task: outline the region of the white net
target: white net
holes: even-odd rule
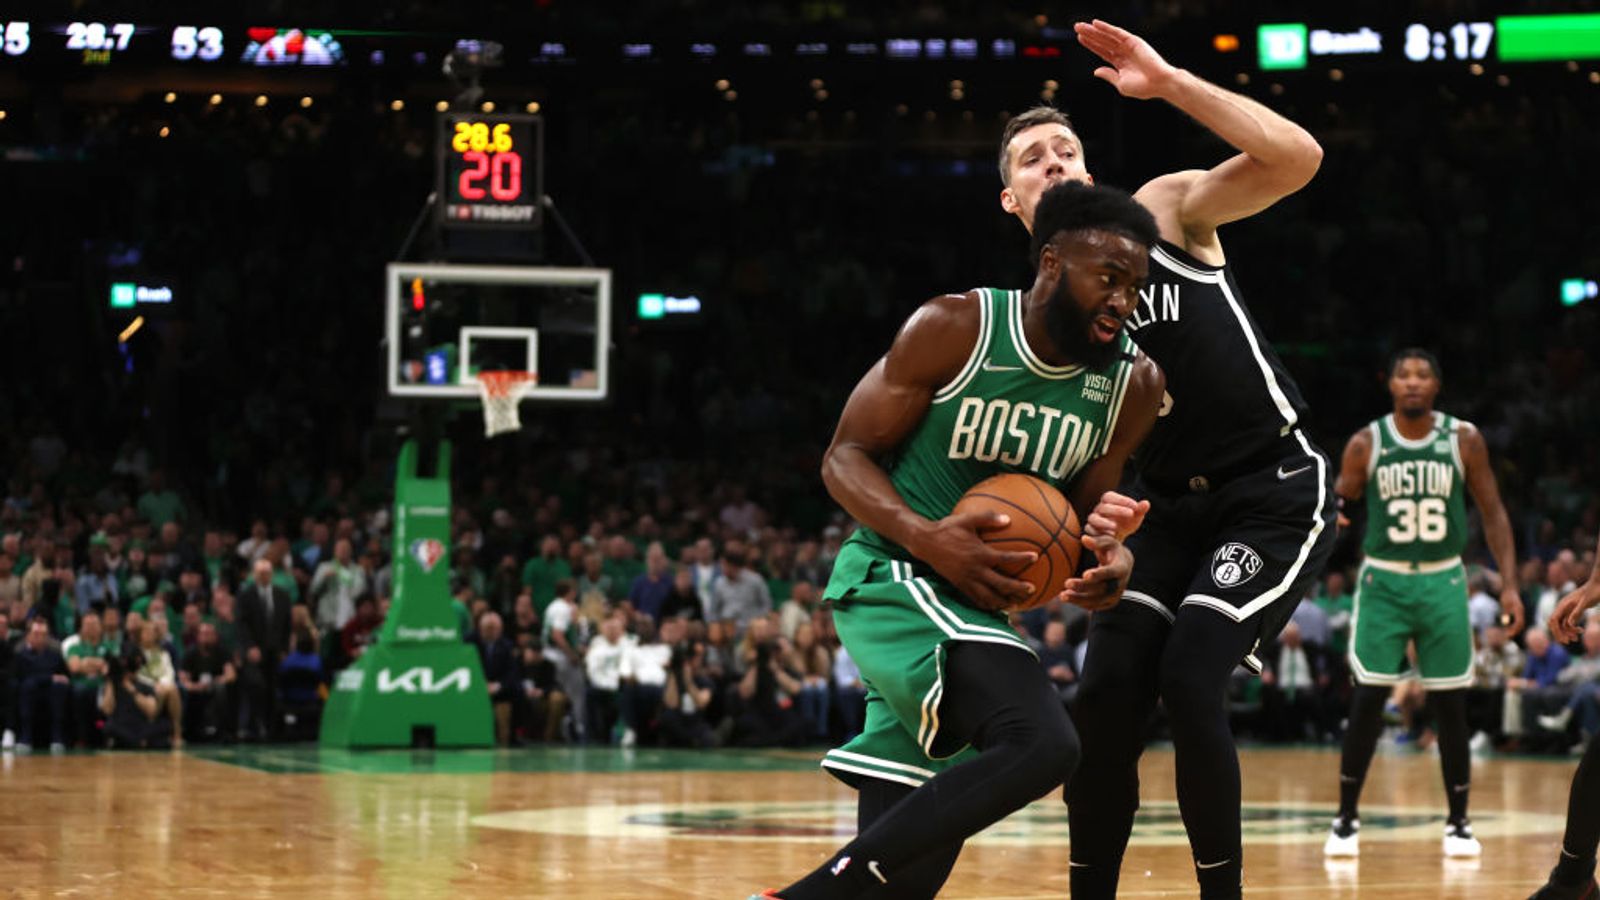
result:
[[[486,436],[490,437],[520,429],[519,404],[536,382],[536,378],[532,373],[519,371],[489,371],[480,373],[477,378],[484,410]]]

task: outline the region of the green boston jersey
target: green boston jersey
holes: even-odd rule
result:
[[[1023,296],[1021,292],[982,288],[975,293],[980,312],[978,340],[959,375],[935,394],[926,416],[886,464],[893,485],[912,510],[929,519],[946,517],[969,486],[1002,472],[1021,472],[1041,478],[1064,490],[1086,465],[1108,449],[1138,351],[1124,331],[1117,338],[1121,352],[1106,370],[1048,365],[1025,343],[1022,325]],[[892,558],[907,559],[906,550],[863,526],[849,539]],[[858,583],[863,573],[841,573],[830,583],[830,596]]]
[[[1366,490],[1367,523],[1363,550],[1368,557],[1398,562],[1419,563],[1442,561],[1460,556],[1466,541],[1465,475],[1457,432],[1461,420],[1436,411],[1433,430],[1421,440],[1406,440],[1399,434],[1392,414],[1371,422],[1372,445]]]

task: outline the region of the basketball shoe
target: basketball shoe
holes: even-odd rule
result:
[[[1470,823],[1464,819],[1457,822],[1447,823],[1442,845],[1443,853],[1446,857],[1459,858],[1479,857],[1482,852],[1481,844],[1472,834]]]
[[[1341,815],[1333,820],[1332,828],[1324,846],[1324,855],[1331,857],[1357,857],[1359,853],[1359,819],[1345,819]]]

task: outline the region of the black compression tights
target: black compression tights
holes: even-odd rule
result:
[[[866,806],[888,806],[884,809],[861,809],[861,818],[872,823],[819,869],[778,893],[786,900],[865,897],[904,900],[933,896],[966,838],[1052,790],[1072,775],[1079,758],[1078,738],[1056,692],[1034,656],[1015,647],[988,643],[956,642],[950,646],[945,673],[945,692],[938,711],[942,738],[967,741],[980,751],[976,758],[947,769],[918,788],[896,798],[893,789],[862,796]]]
[[[1232,671],[1254,644],[1260,627],[1254,618],[1241,623],[1200,605],[1183,606],[1170,626],[1152,609],[1125,604],[1112,615],[1097,615],[1091,635],[1075,713],[1085,746],[1083,764],[1066,791],[1071,829],[1072,896],[1077,900],[1097,900],[1115,897],[1120,866],[1138,804],[1137,762],[1142,748],[1142,731],[1158,695],[1165,705],[1174,741],[1178,802],[1190,841],[1203,898],[1238,896],[1242,863],[1238,758],[1228,720],[1227,692]]]

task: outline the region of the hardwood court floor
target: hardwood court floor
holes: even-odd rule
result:
[[[814,753],[624,751],[607,749],[364,753],[255,747],[192,752],[0,757],[0,897],[158,897],[431,898],[508,897],[597,898],[742,898],[808,871],[853,832],[853,794],[816,769]],[[1434,755],[1384,755],[1375,762],[1363,810],[1363,855],[1358,864],[1325,868],[1320,845],[1335,803],[1335,750],[1247,750],[1244,755],[1247,894],[1275,898],[1523,898],[1541,882],[1556,853],[1572,762],[1478,757],[1474,764],[1473,814],[1485,851],[1480,864],[1448,865],[1440,856],[1443,796]],[[1055,796],[1025,809],[970,843],[942,897],[1040,900],[1067,896],[1065,813]],[[1124,872],[1122,897],[1194,897],[1188,849],[1172,798],[1172,753],[1157,749],[1145,756],[1145,801]]]

